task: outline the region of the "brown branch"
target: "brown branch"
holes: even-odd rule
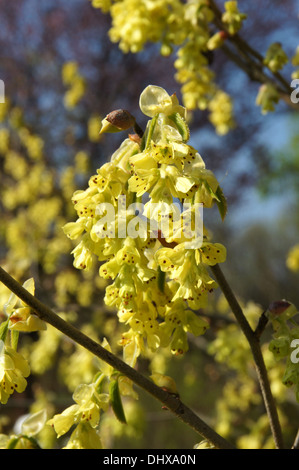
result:
[[[61,318],[45,305],[33,296],[5,271],[0,266],[0,281],[5,285],[22,300],[33,309],[37,316],[57,329],[95,355],[129,378],[137,385],[157,399],[181,420],[219,449],[233,449],[233,446],[209,426],[181,401],[179,397],[174,395],[159,387],[157,385],[101,346],[72,325]]]
[[[264,311],[261,315],[259,319],[258,324],[254,332],[257,339],[261,339],[260,338],[268,322],[268,319],[266,315],[266,311]]]
[[[273,437],[277,448],[283,448],[283,440],[281,427],[278,416],[276,404],[271,391],[268,375],[261,349],[258,337],[252,329],[239,304],[233,292],[221,270],[218,264],[210,267],[215,277],[217,282],[223,293],[232,311],[249,343],[254,360],[258,379],[265,406],[268,416]]]

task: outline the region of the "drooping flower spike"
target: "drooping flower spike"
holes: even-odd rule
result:
[[[215,175],[206,166],[198,151],[187,143],[190,135],[186,119],[186,109],[179,104],[176,94],[170,95],[161,87],[150,85],[142,92],[139,103],[141,111],[152,119],[148,121],[143,137],[139,132],[139,139],[126,138],[119,148],[89,181],[89,187],[84,191],[76,191],[72,199],[78,216],[77,221],[66,224],[64,231],[69,238],[80,240],[73,251],[75,268],[88,269],[95,259],[102,262],[99,272],[101,277],[112,280],[105,293],[105,304],[116,307],[119,321],[127,325],[127,331],[120,340],[126,361],[133,366],[145,346],[155,350],[160,347],[170,347],[173,354],[181,354],[188,349],[187,332],[197,335],[203,334],[208,327],[208,323],[191,310],[205,307],[210,293],[217,285],[208,273],[208,266],[225,261],[226,251],[224,246],[209,240],[207,231],[203,224],[203,210],[217,204],[221,217],[226,217],[226,201]],[[115,125],[114,119],[104,120],[101,132],[118,131],[128,128],[137,121],[126,110],[124,115],[118,109],[116,115],[129,118],[127,124]]]

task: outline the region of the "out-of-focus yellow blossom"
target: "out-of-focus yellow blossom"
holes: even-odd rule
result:
[[[298,65],[299,67],[299,46],[297,46],[296,51],[294,55],[291,60],[292,65],[297,67]]]
[[[156,42],[162,39],[177,44],[182,43],[187,34],[184,16],[184,6],[177,0],[160,0],[156,1],[150,0],[126,0],[112,4],[110,11],[112,19],[112,26],[109,32],[109,35],[112,42],[119,42],[120,49],[125,53],[130,52],[136,53],[142,50],[147,41]]]
[[[4,103],[0,103],[0,122],[3,122],[5,119],[8,113],[10,106],[10,100],[8,99],[6,99]]]
[[[76,106],[85,94],[86,88],[86,82],[79,72],[78,64],[73,61],[64,64],[62,68],[62,78],[63,82],[68,88],[65,94],[64,99],[64,104],[66,108],[72,108]]]
[[[23,115],[23,111],[21,108],[17,107],[14,107],[10,109],[9,116],[9,122],[12,127],[16,129],[22,127],[24,118]]]
[[[146,419],[144,407],[134,400],[129,400],[125,402],[126,418],[126,424],[116,420],[114,414],[106,412],[103,416],[101,427],[101,436],[104,448],[111,448],[113,443],[113,439],[126,437],[135,442],[143,436],[146,425]]]
[[[0,131],[0,152],[1,154],[5,154],[8,152],[9,148],[10,135],[9,130],[5,128],[1,128]],[[1,108],[1,103],[0,105],[0,110]]]
[[[269,69],[273,72],[277,72],[283,68],[288,62],[288,57],[285,52],[284,52],[280,43],[276,42],[276,43],[271,44],[266,53],[265,59],[264,60],[264,64],[268,66]]]
[[[209,118],[215,128],[217,133],[221,135],[227,134],[235,125],[233,117],[233,106],[232,101],[229,95],[222,91],[218,91],[209,103],[208,107],[210,112]]]
[[[262,114],[266,114],[270,111],[274,111],[275,110],[275,106],[274,105],[278,103],[279,99],[279,95],[277,90],[271,83],[267,83],[260,86],[258,94],[256,98],[256,104],[260,106],[261,106],[261,110]]]
[[[89,0],[92,2],[92,6],[95,8],[100,8],[104,13],[108,12],[111,7],[112,1],[113,0]]]
[[[225,11],[222,16],[222,20],[225,25],[226,26],[229,33],[229,34],[233,35],[237,33],[242,26],[242,22],[247,18],[247,14],[241,13],[238,9],[238,2],[236,1],[226,1],[224,5],[225,7]]]
[[[64,64],[62,68],[62,78],[64,85],[71,85],[78,75],[79,71],[77,62],[73,61],[69,61]]]
[[[214,356],[216,360],[222,363],[226,363],[231,368],[241,372],[246,375],[250,367],[250,362],[248,362],[248,356],[250,349],[245,337],[239,334],[239,327],[235,324],[230,324],[218,331],[217,336],[208,346],[208,352]],[[262,311],[260,306],[252,302],[249,302],[243,306],[242,306],[244,313],[249,322],[251,327],[255,329]],[[226,311],[224,310],[226,302],[224,302],[223,309],[223,313]]]
[[[75,80],[72,84],[70,88],[66,91],[64,98],[64,103],[66,107],[67,108],[74,108],[79,102],[84,95],[86,90],[86,84],[84,79],[80,77]]]
[[[80,151],[75,155],[74,159],[75,165],[75,169],[76,173],[81,174],[86,174],[88,170],[90,165],[89,166],[90,159],[88,153],[84,151]]]
[[[100,0],[92,3],[95,7],[111,14],[112,26],[109,32],[110,38],[113,42],[118,42],[120,49],[124,52],[138,52],[142,50],[147,42],[161,42],[161,55],[171,55],[174,46],[178,46],[175,64],[177,71],[175,77],[181,85],[182,98],[184,104],[188,110],[198,109],[206,110],[218,89],[214,82],[214,74],[209,65],[209,60],[207,56],[207,49],[214,49],[222,44],[228,33],[233,35],[239,30],[246,15],[239,12],[237,1],[229,1],[225,3],[225,11],[222,17],[227,31],[221,31],[210,37],[210,24],[213,20],[214,14],[207,0],[193,0],[183,3],[177,0],[122,0],[115,2],[104,2]],[[216,131],[222,135],[235,126],[232,117],[232,110],[226,106],[226,112],[222,114],[219,110],[212,114],[211,122],[216,122]]]
[[[89,119],[87,124],[88,130],[88,137],[91,142],[98,142],[101,138],[100,132],[101,128],[101,120],[100,116],[96,115],[92,115]]]
[[[39,160],[42,158],[44,145],[44,141],[39,136],[31,134],[27,128],[23,127],[19,129],[19,136],[22,143],[26,149],[29,157],[33,159],[34,160]]]
[[[294,272],[299,271],[299,244],[293,246],[288,253],[286,263],[287,267]]]
[[[273,354],[269,349],[269,344],[265,343],[262,348],[264,358],[267,369],[273,395],[278,403],[282,403],[286,400],[287,390],[285,386],[282,381],[282,379],[284,372],[284,366],[283,362],[278,362],[275,358]]]
[[[71,296],[75,296],[77,291],[79,290],[79,281],[78,277],[75,272],[69,270],[65,270],[62,272],[57,274],[55,280],[56,298],[56,302],[60,305],[68,305]]]
[[[61,173],[60,178],[60,183],[65,199],[66,199],[72,195],[75,190],[75,177],[76,173],[75,172],[75,168],[71,166],[67,166],[69,167],[65,167]]]
[[[70,390],[73,390],[82,383],[91,383],[93,378],[98,370],[97,366],[97,362],[94,357],[90,352],[78,345],[77,345],[75,351],[69,356],[62,358],[59,369],[60,376],[66,385]],[[97,340],[92,327],[88,325],[82,328],[82,331],[92,339]]]
[[[17,152],[13,150],[9,150],[6,154],[4,168],[7,174],[10,174],[16,181],[20,180],[26,176],[28,172],[28,165],[26,161],[22,155]]]
[[[60,343],[62,334],[56,329],[50,325],[47,325],[47,330],[40,332],[38,340],[30,347],[28,352],[31,368],[33,373],[37,374],[41,374],[48,370],[53,364],[55,359],[58,347]]]
[[[294,55],[291,60],[292,65],[295,67],[299,67],[299,46],[297,46],[296,51]],[[292,73],[291,78],[294,79],[299,79],[299,68],[298,68],[293,72]]]
[[[240,449],[275,449],[275,445],[274,441],[271,436],[267,437],[269,426],[268,416],[265,414],[260,416],[257,421],[250,423],[251,427],[250,434],[242,436],[238,439],[237,444]]]

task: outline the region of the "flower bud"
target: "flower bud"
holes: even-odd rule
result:
[[[275,301],[270,304],[268,308],[268,315],[273,318],[280,316],[282,316],[286,319],[288,319],[294,316],[297,312],[297,310],[295,306],[291,303],[284,299],[282,300]]]
[[[280,301],[275,301],[270,304],[268,308],[268,311],[273,314],[275,315],[279,315],[284,312],[287,308],[289,308],[291,304],[288,301],[284,300],[278,300]]]
[[[225,31],[219,31],[211,37],[210,38],[207,43],[207,47],[209,50],[213,50],[218,48],[222,46],[225,40],[227,39],[228,35]]]
[[[102,121],[102,126],[99,134],[106,133],[114,133],[131,128],[135,123],[135,118],[127,111],[122,109],[118,109],[109,113]]]

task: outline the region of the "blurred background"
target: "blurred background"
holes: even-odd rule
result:
[[[125,54],[107,37],[111,22],[110,15],[92,7],[89,0],[41,0],[0,0],[0,78],[4,81],[6,103],[0,106],[0,263],[22,283],[31,276],[35,278],[37,295],[57,312],[97,339],[107,336],[117,350],[118,323],[114,312],[103,305],[104,282],[98,276],[99,264],[86,274],[72,267],[72,244],[60,229],[67,222],[77,220],[71,200],[73,191],[86,188],[90,177],[110,156],[124,138],[123,134],[98,135],[101,119],[114,109],[129,109],[142,127],[147,123],[138,106],[139,95],[148,84],[158,85],[181,98],[180,85],[176,82],[174,65],[175,51],[168,57],[160,56],[160,44],[147,44],[142,52]],[[227,247],[227,261],[222,267],[235,292],[251,314],[258,316],[272,301],[284,298],[299,306],[299,297],[297,264],[287,267],[289,250],[299,242],[299,184],[298,112],[280,101],[274,113],[262,114],[255,101],[259,85],[251,80],[218,49],[214,54],[211,67],[217,76],[217,83],[233,98],[236,127],[226,135],[218,136],[204,111],[194,111],[190,120],[191,144],[198,149],[209,169],[213,170],[227,198],[228,212],[225,222],[221,222],[216,208],[205,218],[205,223],[212,231],[214,239]],[[36,403],[52,403],[50,412],[57,412],[72,403],[70,395],[77,384],[91,379],[96,368],[89,355],[48,328],[47,336],[31,334],[22,339],[24,351],[30,358],[33,373],[26,391],[0,407],[0,423],[3,433],[12,428],[14,421]],[[211,354],[207,353],[205,340],[193,340],[188,358],[174,359],[165,355],[140,361],[139,368],[145,372],[153,359],[179,382],[183,400],[213,424],[222,411],[221,400],[231,394],[225,387],[233,372],[215,359],[217,344]],[[103,423],[107,445],[112,447],[191,448],[199,438],[149,398],[140,392],[140,404],[132,406],[132,426],[125,431],[120,424]],[[299,1],[239,1],[239,8],[248,14],[241,35],[257,50],[263,54],[271,43],[279,40],[290,57],[297,47]],[[218,423],[218,429],[232,439],[251,429],[247,421],[247,410],[254,408],[253,416],[260,416],[261,403],[252,403],[238,390],[234,411],[227,418],[233,425],[228,429]],[[291,440],[299,414],[293,400],[285,397],[286,428]],[[209,313],[226,312],[221,297],[217,292]],[[261,425],[262,437],[258,445],[262,446],[269,436]],[[9,293],[0,285],[1,306]],[[282,72],[288,81],[290,70],[288,64]],[[211,342],[219,327],[218,322],[211,334]],[[76,77],[75,86],[69,85],[72,74]],[[60,353],[66,359],[58,363]],[[219,326],[228,322],[222,318]]]

